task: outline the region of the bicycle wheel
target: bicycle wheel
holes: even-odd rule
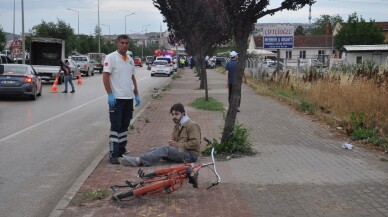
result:
[[[120,200],[124,198],[126,198],[132,196],[133,196],[133,190],[130,190],[128,191],[115,194],[110,198],[115,201]]]

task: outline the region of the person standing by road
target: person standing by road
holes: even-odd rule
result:
[[[231,61],[227,62],[225,69],[226,69],[226,74],[227,76],[226,81],[226,85],[228,88],[228,102],[230,103],[233,84],[235,82],[235,78],[237,73],[238,57],[238,53],[234,51],[233,50],[230,54]],[[240,112],[240,110],[241,96],[238,105],[237,111]],[[245,84],[246,82],[246,78],[244,73],[243,75],[243,80]]]
[[[62,70],[64,73],[64,78],[65,90],[61,93],[68,93],[68,84],[69,82],[72,88],[72,91],[69,93],[74,93],[75,91],[75,89],[72,81],[73,79],[73,74],[69,66],[66,64],[61,60],[58,61],[60,67],[58,74],[59,77],[59,74]]]
[[[117,157],[122,157],[126,152],[128,128],[133,115],[133,99],[135,99],[135,106],[137,107],[141,104],[137,86],[137,82],[135,76],[135,67],[133,59],[130,56],[126,55],[129,43],[129,37],[126,35],[119,35],[116,41],[117,46],[117,50],[107,55],[104,62],[103,84],[108,95],[109,115],[111,125],[109,139],[109,159],[111,164],[120,164]]]

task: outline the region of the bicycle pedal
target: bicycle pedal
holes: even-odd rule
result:
[[[129,186],[127,187],[134,188],[136,187],[140,184],[135,182],[133,183],[127,180],[124,182]]]
[[[141,178],[144,177],[145,173],[142,169],[139,169],[137,174],[139,174],[137,175]]]

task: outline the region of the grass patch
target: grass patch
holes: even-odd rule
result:
[[[171,78],[173,79],[171,80],[175,80],[182,77],[183,72],[180,68],[176,73],[173,74]]]
[[[165,91],[168,91],[172,89],[171,85],[169,84],[164,87],[162,89],[163,93]]]
[[[223,111],[224,109],[224,107],[222,103],[211,97],[208,97],[208,101],[206,101],[205,97],[201,97],[196,99],[188,105],[190,106],[198,109],[214,111]]]
[[[84,202],[92,201],[96,200],[100,200],[105,199],[108,195],[108,190],[104,189],[94,189],[96,190],[91,190],[87,192],[81,193],[75,195],[72,201],[73,204],[77,204],[80,205]]]
[[[217,139],[213,139],[213,142],[215,146],[215,154],[219,156],[234,156],[251,155],[255,154],[255,152],[252,148],[250,143],[248,139],[249,137],[249,130],[246,128],[241,124],[239,125],[235,125],[233,132],[233,135],[231,139],[225,143],[220,143]],[[211,154],[211,147],[207,147],[202,153],[203,155],[208,156]]]
[[[380,160],[384,162],[388,162],[388,159],[386,158],[381,157]]]
[[[302,100],[299,105],[299,109],[307,113],[308,114],[315,114],[316,110],[316,106],[314,104],[304,100]]]
[[[151,98],[155,100],[161,99],[163,97],[159,94],[157,93],[155,94],[151,94]]]

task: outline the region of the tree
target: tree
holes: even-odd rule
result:
[[[368,23],[361,17],[363,16],[358,17],[357,13],[355,12],[349,15],[347,23],[341,29],[338,33],[335,38],[335,42],[334,44],[336,49],[341,49],[343,45],[366,45],[383,44],[385,39],[382,29],[377,26],[374,20],[370,19]]]
[[[241,95],[241,88],[242,78],[245,68],[245,64],[248,45],[247,41],[249,35],[258,19],[259,19],[267,15],[272,15],[279,11],[286,10],[297,10],[309,4],[314,4],[315,0],[283,0],[280,5],[271,9],[266,9],[269,5],[270,0],[221,0],[226,10],[228,17],[229,27],[232,32],[235,43],[237,47],[237,52],[239,55],[238,67],[231,95],[231,101],[229,105],[221,140],[221,143],[224,143],[234,136],[232,134],[235,124],[237,113],[238,102],[239,102]]]
[[[330,34],[337,23],[342,23],[343,21],[342,17],[341,16],[337,14],[338,15],[331,15],[333,16],[327,15],[320,15],[320,17],[315,19],[314,18],[313,28],[311,32],[312,35],[325,35],[327,32],[327,28],[328,26]]]
[[[30,32],[30,36],[33,37],[45,37],[56,38],[65,40],[65,47],[66,53],[68,53],[75,48],[76,44],[75,36],[74,35],[74,31],[71,27],[70,25],[59,19],[57,19],[57,23],[51,22],[46,23],[43,19],[42,22],[43,23],[33,26],[31,31]]]
[[[6,42],[6,37],[5,32],[4,32],[2,27],[0,25],[0,50],[4,50],[5,46],[7,41]]]
[[[230,37],[226,22],[226,15],[220,0],[198,0],[194,1],[184,0],[177,1],[171,0],[153,0],[154,6],[159,9],[164,18],[170,32],[169,39],[169,44],[184,43],[186,51],[189,54],[195,56],[197,62],[200,67],[200,71],[201,81],[200,88],[205,90],[206,100],[208,97],[207,86],[205,57],[216,45],[227,41]]]
[[[294,35],[300,35],[298,36],[302,35],[306,35],[304,28],[300,25],[298,27],[297,25],[296,31],[295,29]]]

